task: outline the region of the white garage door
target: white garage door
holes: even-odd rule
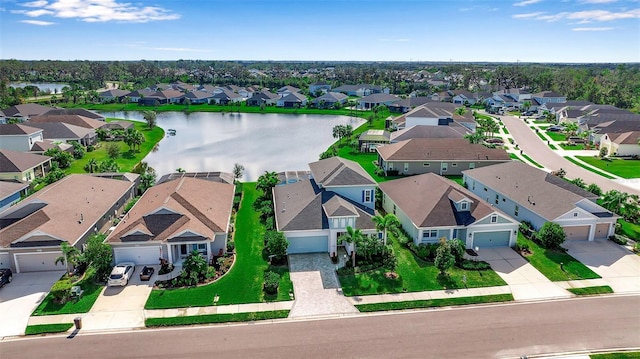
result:
[[[584,225],[586,226],[567,226],[563,227],[563,229],[566,235],[566,239],[569,240],[588,240],[590,227],[589,225]]]
[[[159,264],[159,259],[161,255],[160,248],[159,246],[141,246],[137,247],[119,248],[114,248],[114,258],[116,263],[125,262],[132,262],[138,265],[145,265],[149,264],[154,265]]]
[[[33,253],[15,253],[14,256],[16,263],[16,271],[20,273],[28,272],[47,271],[66,270],[66,269],[63,263],[55,264],[56,259],[62,256],[62,252],[35,252]]]
[[[9,253],[0,253],[0,268],[10,268],[11,266],[10,261],[10,257]]]
[[[601,223],[596,225],[595,232],[595,239],[607,239],[610,225],[607,223]]]
[[[328,252],[328,236],[313,236],[311,237],[302,237],[288,238],[289,243],[288,250],[288,254],[310,253]]]

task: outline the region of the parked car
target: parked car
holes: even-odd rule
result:
[[[125,262],[117,264],[113,269],[109,277],[107,285],[110,286],[126,286],[135,270],[135,264],[130,262]]]
[[[153,267],[144,266],[141,272],[140,273],[140,280],[143,281],[149,281],[151,278],[155,270]]]
[[[12,273],[11,269],[7,268],[0,268],[0,288],[4,286],[6,284],[11,283],[12,279]]]
[[[547,127],[547,131],[552,132],[560,132],[564,130],[564,127],[562,126],[552,126],[548,128]]]

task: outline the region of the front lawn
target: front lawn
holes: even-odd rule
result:
[[[84,292],[79,300],[71,300],[63,304],[55,302],[53,297],[50,292],[31,315],[35,316],[83,313],[88,313],[100,294],[104,286],[95,283],[92,269],[88,269],[84,279],[77,284],[81,287]]]
[[[526,260],[546,277],[552,281],[563,281],[602,278],[583,264],[562,250],[554,250],[542,248],[535,242],[525,238],[519,231],[517,241],[519,245],[527,244],[532,254],[525,256]]]
[[[613,159],[609,161],[603,160],[599,158],[590,156],[576,156],[579,160],[608,172],[624,178],[640,178],[640,160],[633,160]]]
[[[59,333],[68,331],[73,325],[72,323],[64,323],[62,324],[52,324],[34,325],[30,325],[26,327],[25,331],[25,335],[36,335],[50,333]]]
[[[636,224],[629,222],[626,221],[622,219],[619,219],[618,222],[620,225],[620,232],[627,237],[636,241],[640,241],[640,224]]]
[[[595,354],[588,356],[592,359],[640,359],[640,352],[617,352],[617,353]]]
[[[173,317],[163,318],[147,318],[145,321],[145,326],[150,327],[174,326],[204,324],[238,322],[253,321],[284,318],[288,317],[290,310],[278,310],[276,311],[240,313],[218,314]]]
[[[205,306],[212,306],[216,295],[220,296],[217,305],[252,303],[262,302],[266,299],[275,301],[290,300],[289,291],[292,287],[287,267],[276,267],[271,269],[278,271],[282,276],[277,297],[271,298],[265,298],[263,288],[264,278],[263,273],[269,268],[269,264],[262,256],[263,246],[264,227],[259,221],[259,213],[254,211],[252,205],[254,201],[259,195],[255,183],[243,183],[243,197],[240,208],[237,214],[234,239],[236,247],[236,262],[232,268],[224,277],[210,284],[192,288],[186,288],[159,290],[152,290],[144,309],[158,309]]]
[[[395,272],[400,276],[396,279],[389,279],[384,274],[389,271],[383,268],[366,272],[339,276],[343,292],[347,296],[423,291],[465,288],[463,277],[466,277],[466,287],[471,288],[478,287],[501,286],[506,284],[493,270],[477,271],[468,271],[454,267],[449,270],[449,275],[445,277],[439,276],[439,272],[433,263],[424,261],[418,258],[409,250],[400,245],[390,234],[390,237],[398,262]]]
[[[570,145],[565,143],[561,143],[560,146],[562,149],[567,150],[583,150],[585,149],[585,145],[583,144],[576,144]]]
[[[592,286],[594,287],[574,288],[569,288],[568,291],[574,294],[579,295],[592,295],[607,294],[614,293],[613,289],[609,286]]]
[[[604,177],[608,179],[613,179],[615,178],[606,173],[593,168],[580,161],[579,161],[574,158],[569,156],[565,156],[564,158],[573,163],[585,169]]]
[[[553,140],[559,142],[566,141],[566,137],[564,133],[551,131],[545,131],[546,135]]]
[[[468,297],[460,297],[439,299],[407,301],[399,302],[390,302],[370,304],[354,305],[361,312],[387,311],[425,308],[436,307],[450,306],[465,305],[486,303],[503,302],[513,301],[513,297],[512,294],[500,294],[496,295],[492,295]]]
[[[164,136],[164,130],[158,126],[153,129],[149,129],[145,123],[137,121],[129,121],[134,123],[136,129],[140,131],[145,137],[145,142],[140,145],[140,151],[131,151],[129,147],[122,141],[114,141],[119,146],[121,155],[116,160],[121,172],[129,172],[141,161],[149,154],[156,145]],[[110,142],[103,141],[98,143],[101,145],[92,152],[86,152],[83,158],[72,161],[71,166],[65,170],[65,174],[80,173],[87,173],[83,167],[88,163],[90,159],[94,159],[99,163],[109,158],[106,151],[106,145]],[[125,121],[120,119],[107,119],[107,122],[116,120]]]

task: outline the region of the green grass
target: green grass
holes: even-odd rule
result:
[[[65,303],[61,304],[55,302],[53,296],[49,293],[32,314],[33,316],[52,315],[63,314],[88,313],[102,291],[103,286],[95,283],[93,273],[91,269],[89,269],[83,280],[78,284],[84,291],[82,297],[78,300],[72,300]]]
[[[385,276],[386,269],[382,268],[368,272],[352,274],[339,277],[344,294],[348,296],[391,293],[410,292],[465,288],[462,278],[466,276],[468,288],[478,287],[501,286],[506,284],[493,270],[479,271],[467,271],[454,267],[449,270],[449,276],[441,277],[437,268],[430,262],[426,262],[414,256],[412,252],[400,245],[395,239],[391,238],[393,249],[397,256],[398,264],[395,272],[399,275],[399,279],[390,279]]]
[[[533,123],[536,124],[549,124],[550,127],[551,125],[545,120],[534,120]]]
[[[553,150],[557,150],[557,147],[553,144],[549,144],[549,147]]]
[[[214,296],[219,295],[218,305],[254,303],[270,300],[276,301],[289,300],[289,291],[292,287],[286,267],[273,268],[282,275],[277,297],[266,299],[262,288],[264,281],[263,273],[270,267],[263,253],[263,246],[264,227],[259,221],[259,214],[253,210],[252,204],[259,194],[254,183],[243,183],[243,197],[240,209],[237,214],[234,239],[237,253],[236,262],[230,272],[220,279],[210,284],[192,288],[185,288],[161,290],[152,290],[144,309],[158,309],[188,307],[208,306],[213,305]]]
[[[450,175],[445,177],[453,181],[462,186],[464,186],[463,176],[461,175]]]
[[[583,144],[577,144],[571,145],[563,143],[561,143],[560,146],[562,149],[567,150],[583,150],[585,149],[585,145]]]
[[[34,325],[30,325],[26,327],[25,331],[25,335],[36,335],[50,333],[60,333],[68,331],[73,325],[72,323],[64,323],[62,324],[52,324]]]
[[[164,130],[158,126],[153,129],[148,129],[146,123],[135,121],[129,121],[135,123],[135,128],[142,132],[145,137],[145,142],[140,147],[140,151],[131,151],[127,145],[122,141],[114,141],[119,146],[121,153],[120,157],[116,159],[121,172],[129,172],[141,161],[149,154],[156,145],[164,136]],[[88,163],[90,159],[95,159],[98,163],[109,158],[106,151],[106,145],[110,142],[100,142],[100,147],[93,151],[85,153],[85,157],[73,161],[70,167],[65,170],[66,174],[79,173],[87,173],[83,167]],[[107,121],[119,120],[124,121],[120,119],[107,119]]]
[[[588,356],[592,359],[640,359],[640,352],[620,352],[616,353],[596,354],[595,354]]]
[[[436,307],[451,306],[476,304],[513,301],[513,297],[512,294],[501,294],[497,295],[492,295],[469,297],[447,298],[442,299],[420,300],[397,302],[391,302],[370,304],[354,305],[361,312],[389,311],[394,310],[400,310],[426,308]]]
[[[586,165],[584,163],[573,158],[568,156],[563,157],[573,163],[585,169],[604,177],[608,179],[613,179],[616,178],[606,173],[593,168]]]
[[[635,160],[613,159],[609,161],[606,161],[596,157],[588,156],[579,156],[576,158],[586,163],[618,176],[625,178],[640,178],[640,160]]]
[[[509,153],[510,158],[514,160],[522,161],[520,157],[519,158],[516,154],[512,153]]]
[[[543,168],[543,166],[539,164],[528,156],[529,155],[523,154],[522,153],[522,157],[526,159],[528,161],[535,166],[539,168]]]
[[[566,138],[565,134],[560,132],[547,131],[545,132],[548,137],[555,141],[561,142],[562,141],[566,141]]]
[[[505,134],[509,134],[509,132],[506,126],[503,126],[502,129]]]
[[[276,311],[257,312],[241,313],[219,314],[174,317],[162,318],[149,318],[145,320],[145,325],[148,327],[175,326],[205,324],[218,323],[238,322],[253,321],[285,318],[289,315],[289,310],[280,310]]]
[[[575,288],[568,288],[567,290],[572,293],[578,295],[592,295],[607,294],[614,293],[613,289],[609,286],[591,286],[593,287]]]
[[[540,139],[545,142],[549,140],[548,139],[544,137],[542,133],[538,131],[535,131],[535,132]]]
[[[551,281],[561,281],[602,278],[583,264],[568,254],[563,251],[547,249],[541,247],[533,241],[525,238],[522,233],[518,233],[518,237],[517,242],[520,244],[527,243],[532,254],[525,257],[527,261]]]
[[[627,237],[636,241],[640,241],[640,224],[636,224],[629,222],[626,221],[622,219],[619,219],[618,222],[620,225],[620,232]]]

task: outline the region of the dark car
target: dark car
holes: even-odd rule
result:
[[[0,288],[4,286],[6,284],[11,282],[12,280],[12,273],[11,269],[7,268],[1,268],[0,271]]]
[[[155,271],[153,267],[144,266],[140,274],[140,280],[143,281],[149,281],[154,272]]]

